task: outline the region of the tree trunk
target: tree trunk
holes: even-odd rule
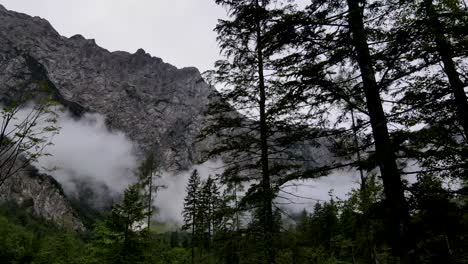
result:
[[[354,113],[353,109],[351,109],[352,128],[353,132],[354,139],[354,143],[356,150],[356,157],[359,164],[359,170],[361,182],[361,186],[360,190],[361,194],[366,193],[367,187],[367,179],[365,175],[364,174],[361,164],[362,161],[360,151],[359,141],[358,134],[358,130],[356,125]]]
[[[208,219],[207,217],[208,224],[208,233],[207,244],[208,242],[207,248],[209,252],[211,246],[212,232],[213,216],[213,212],[212,205],[213,207],[212,201],[211,190],[210,193],[208,207]]]
[[[195,212],[194,214],[193,212],[192,219],[192,233],[191,250],[191,263],[194,264],[195,262],[194,263],[195,254],[194,249],[195,233]],[[194,206],[194,212],[196,208]]]
[[[148,193],[149,193],[147,209],[148,211],[147,222],[147,226],[148,234],[149,236],[150,230],[150,226],[152,214],[152,200],[153,182],[153,164],[151,164],[150,170],[149,181],[149,187]],[[151,162],[153,163],[153,159],[151,159]]]
[[[237,183],[234,183],[234,189],[235,207],[235,229],[236,235],[239,232],[240,228],[239,210],[237,194]]]
[[[128,246],[129,248],[128,241],[128,235],[130,227],[130,220],[128,216],[127,216],[125,225],[124,236],[123,246],[122,255],[122,259],[125,261],[127,257],[128,251]]]
[[[260,98],[259,99],[260,121],[261,162],[263,198],[263,214],[264,238],[264,243],[267,263],[271,264],[275,263],[274,252],[272,246],[273,240],[273,225],[272,202],[272,195],[269,170],[268,137],[268,129],[266,113],[266,96],[264,74],[264,65],[262,35],[262,26],[259,18],[256,27],[256,44],[258,75],[259,81],[258,85]],[[264,2],[261,7],[258,0],[256,0],[256,5],[258,9],[264,6]]]
[[[401,263],[410,263],[408,241],[408,224],[409,216],[401,180],[397,165],[396,158],[389,135],[386,117],[383,108],[379,88],[377,84],[364,26],[363,15],[362,0],[347,0],[349,9],[348,20],[352,36],[352,40],[356,53],[356,58],[361,72],[365,96],[375,143],[376,158],[380,169],[383,181],[385,197],[390,210],[391,218],[391,233],[395,235],[391,240],[394,253],[399,255]]]
[[[359,169],[361,182],[360,186],[359,195],[361,199],[360,203],[363,205],[364,225],[366,229],[366,242],[368,243],[369,253],[371,263],[377,264],[377,260],[374,253],[375,247],[373,240],[373,230],[372,223],[369,218],[369,213],[368,206],[370,203],[369,194],[367,186],[367,176],[365,176],[361,165],[359,165]],[[357,160],[359,164],[361,164],[362,161],[360,153],[360,148],[359,144],[358,131],[356,124],[353,108],[351,110],[352,127],[354,138],[354,144],[356,148]],[[353,256],[353,263],[355,263],[354,254]]]
[[[432,0],[425,0],[424,3],[428,20],[436,45],[437,51],[442,61],[444,67],[443,67],[449,81],[455,101],[457,116],[464,131],[465,141],[468,144],[468,103],[466,94],[464,90],[464,85],[460,78],[459,74],[456,69],[456,66],[453,60],[453,53],[452,48],[445,36],[443,30],[443,26],[439,20]]]

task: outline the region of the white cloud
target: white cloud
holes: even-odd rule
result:
[[[86,114],[81,119],[72,118],[69,113],[62,113],[58,120],[58,126],[61,127],[60,133],[53,138],[53,145],[46,150],[53,155],[40,158],[38,166],[49,168],[58,167],[49,173],[61,183],[67,193],[72,194],[78,191],[77,185],[81,182],[86,182],[98,192],[103,192],[102,185],[106,186],[111,193],[104,194],[112,196],[121,192],[131,183],[135,180],[134,173],[138,165],[138,160],[135,154],[135,147],[129,138],[119,131],[110,131],[105,124],[105,118],[98,114]],[[291,182],[282,187],[276,202],[283,208],[291,212],[299,212],[305,208],[312,209],[317,200],[329,200],[329,192],[333,189],[333,195],[342,198],[359,182],[358,172],[352,170],[338,170],[333,172],[328,176],[317,179]],[[222,173],[224,164],[220,161],[210,161],[194,166],[189,171],[175,172],[161,172],[162,176],[157,184],[166,186],[168,188],[160,189],[155,200],[155,206],[159,209],[155,217],[159,222],[170,222],[178,225],[182,224],[182,210],[188,179],[194,169],[198,170],[203,180],[210,176]],[[100,194],[96,193],[95,199],[99,199]],[[28,109],[22,111],[27,114]]]
[[[76,188],[76,180],[86,181],[90,179],[94,182],[105,184],[112,192],[122,192],[134,178],[133,173],[137,165],[137,159],[135,155],[133,143],[121,132],[112,132],[107,129],[104,117],[97,114],[86,114],[80,119],[74,119],[68,113],[60,114],[58,122],[60,128],[60,133],[53,138],[53,146],[48,147],[47,152],[53,155],[40,157],[39,164],[41,167],[52,168],[56,167],[57,169],[51,172],[52,176],[61,183],[66,191],[73,192]]]
[[[206,163],[194,166],[191,170],[175,173],[163,172],[160,181],[161,184],[168,187],[159,191],[156,198],[155,203],[159,210],[156,216],[156,220],[163,222],[174,222],[178,224],[182,224],[182,214],[184,198],[186,195],[186,187],[188,183],[188,180],[194,169],[197,169],[202,180],[206,180],[209,175],[215,176],[214,175],[222,173],[223,169],[222,170],[223,163],[220,161],[207,161]]]
[[[298,213],[305,209],[311,211],[317,202],[329,201],[331,197],[341,199],[345,199],[352,189],[358,187],[360,182],[359,173],[353,169],[344,169],[340,170],[334,170],[327,176],[315,179],[299,180],[289,182],[282,187],[278,197],[275,201],[279,207],[293,213]]]

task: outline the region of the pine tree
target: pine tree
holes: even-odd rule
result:
[[[100,259],[105,263],[133,263],[140,261],[144,258],[144,238],[147,237],[144,231],[143,227],[146,216],[145,212],[146,204],[141,194],[139,184],[133,184],[125,190],[123,198],[121,202],[113,206],[111,213],[105,220],[97,225],[95,231],[96,238],[93,242],[94,244],[95,258]]]
[[[400,132],[397,136],[399,141],[408,141],[399,149],[407,158],[417,160],[421,170],[413,171],[412,174],[434,174],[439,177],[464,178],[466,174],[467,145],[466,140],[466,108],[468,104],[466,96],[462,91],[466,84],[466,77],[462,76],[466,68],[466,63],[467,33],[468,23],[466,18],[467,10],[460,1],[448,1],[404,1],[397,8],[399,15],[394,17],[395,28],[390,32],[398,41],[394,41],[388,48],[398,55],[389,56],[385,53],[382,59],[386,67],[393,63],[398,70],[389,71],[389,79],[402,78],[398,84],[399,91],[395,100],[393,113],[401,113],[392,120],[406,127],[406,131]],[[414,128],[417,123],[421,128]]]
[[[218,188],[213,178],[210,175],[207,180],[202,184],[200,192],[199,215],[199,220],[202,226],[203,245],[209,249],[211,245],[214,234],[216,230],[219,226],[219,212],[221,204]]]
[[[122,202],[113,207],[112,213],[114,220],[122,224],[124,235],[123,239],[122,258],[126,261],[132,259],[135,254],[140,250],[138,247],[139,234],[141,230],[141,226],[145,218],[145,211],[146,205],[143,200],[141,195],[139,185],[133,185],[125,190],[123,200]]]
[[[164,188],[165,186],[157,184],[157,180],[162,176],[159,173],[159,166],[155,158],[154,153],[151,152],[148,156],[140,166],[139,171],[139,185],[142,191],[144,198],[146,202],[146,208],[145,212],[146,216],[148,235],[149,233],[151,224],[151,220],[153,216],[155,211],[154,204],[154,200],[157,193],[160,188]]]
[[[186,190],[187,194],[184,200],[184,207],[182,212],[184,220],[184,224],[182,227],[183,230],[191,230],[191,245],[192,263],[195,263],[195,243],[197,242],[198,238],[197,234],[199,229],[198,220],[197,218],[199,213],[200,195],[200,177],[197,170],[194,170],[190,176]]]
[[[215,120],[210,132],[223,139],[221,146],[213,149],[212,154],[227,153],[238,166],[229,166],[225,174],[254,179],[254,169],[261,168],[261,112],[258,106],[261,102],[259,72],[260,60],[268,73],[263,76],[266,95],[267,142],[270,179],[274,190],[281,184],[291,180],[315,177],[337,167],[353,166],[361,170],[362,180],[361,200],[367,199],[367,173],[379,168],[386,202],[370,202],[365,214],[377,213],[381,219],[389,218],[381,243],[389,243],[402,263],[412,262],[416,244],[409,228],[410,216],[408,202],[403,191],[409,187],[401,178],[401,174],[412,174],[464,178],[466,174],[466,145],[462,144],[465,137],[463,107],[466,102],[466,95],[459,92],[466,87],[466,64],[463,60],[466,55],[466,8],[457,1],[365,1],[361,0],[335,1],[319,1],[310,2],[306,9],[300,10],[283,5],[286,1],[275,1],[275,8],[270,8],[269,1],[262,2],[260,16],[255,1],[217,1],[228,7],[232,20],[218,24],[219,40],[229,60],[217,64],[217,81],[229,86],[215,96],[221,103],[209,113],[229,113]],[[275,147],[280,145],[276,139],[278,127],[297,128],[299,141],[303,144],[312,139],[331,137],[340,140],[343,148],[334,152],[352,162],[345,164],[332,163],[276,178],[273,152],[279,153]],[[262,200],[265,196],[255,188],[249,188],[246,198]],[[421,171],[404,171],[405,166],[415,159]],[[280,121],[279,112],[290,115],[296,126]],[[300,106],[312,115],[301,115],[301,122],[292,113]],[[333,127],[329,127],[328,112],[336,112],[338,116]],[[256,19],[261,17],[261,37],[257,38]],[[316,132],[304,128],[304,124],[324,128]],[[258,54],[258,39],[265,49]],[[243,199],[241,206],[255,205]],[[258,216],[260,221],[267,221],[267,217]],[[442,71],[436,68],[438,64],[443,65]],[[367,242],[375,245],[373,237]],[[388,212],[383,212],[382,208],[388,208]],[[350,111],[353,120],[349,122]]]
[[[404,71],[402,75],[395,75],[388,79],[387,72],[393,72],[393,66],[383,65],[381,56],[392,58],[398,57],[387,49],[386,43],[396,40],[387,34],[390,29],[380,26],[388,21],[396,12],[398,6],[390,1],[374,1],[351,0],[347,1],[313,1],[304,11],[294,12],[283,17],[284,22],[275,28],[275,36],[291,36],[281,38],[277,37],[277,45],[282,46],[288,53],[278,62],[286,76],[295,76],[297,81],[286,83],[290,90],[295,89],[300,90],[302,95],[308,97],[311,102],[312,109],[337,109],[337,124],[344,124],[350,108],[365,120],[357,130],[371,132],[364,149],[370,151],[369,145],[376,151],[368,156],[367,169],[372,170],[375,166],[379,167],[384,185],[385,194],[392,221],[390,227],[394,235],[391,239],[395,254],[401,255],[402,260],[407,259],[409,250],[407,243],[409,214],[394,144],[389,127],[388,115],[384,109],[384,97],[388,87],[409,73]],[[358,132],[355,127],[347,125],[347,128],[334,130],[332,135],[351,138]],[[364,162],[355,161],[350,164],[342,164],[363,168]],[[363,150],[355,147],[344,149],[343,152]],[[326,117],[325,112],[320,113],[321,118]],[[330,164],[328,169],[338,167]],[[376,76],[383,76],[379,81]]]
[[[275,57],[282,55],[281,47],[276,47],[270,33],[279,16],[283,11],[270,1],[244,0],[241,1],[215,1],[228,9],[229,20],[220,20],[215,30],[218,34],[218,42],[226,59],[216,63],[216,70],[206,77],[222,87],[214,96],[208,110],[208,127],[204,129],[203,135],[217,136],[217,144],[209,153],[209,157],[224,156],[228,165],[224,173],[226,181],[241,181],[249,183],[249,188],[238,207],[247,210],[259,206],[263,209],[262,224],[264,231],[260,233],[264,242],[265,261],[270,264],[275,262],[274,251],[273,201],[280,184],[285,182],[288,175],[301,173],[305,158],[297,158],[293,143],[301,142],[304,137],[304,129],[309,130],[309,126],[297,121],[302,118],[304,111],[299,111],[299,107],[291,102],[290,98],[298,95],[289,93],[283,89],[283,82],[287,81],[275,65],[276,61]]]
[[[457,70],[457,66],[454,60],[455,55],[453,47],[445,35],[446,28],[440,20],[437,9],[432,0],[424,0],[423,3],[426,19],[429,29],[429,33],[435,43],[436,51],[442,63],[444,71],[448,79],[455,103],[458,120],[464,132],[465,138],[465,143],[468,143],[468,100],[464,88],[467,85],[461,79],[459,72]],[[468,10],[462,10],[459,1],[448,1],[449,12],[451,11],[452,18],[456,15],[457,11],[463,15],[465,12],[465,18],[461,17],[465,30],[468,29],[467,25],[466,14]],[[459,38],[462,36],[456,36]],[[465,32],[465,37],[467,36]]]
[[[392,213],[392,229],[398,236],[392,241],[394,249],[401,257],[402,264],[409,262],[408,255],[408,228],[409,214],[404,194],[403,186],[399,172],[395,153],[393,148],[388,129],[388,122],[384,110],[379,87],[376,78],[375,67],[372,60],[365,27],[364,22],[364,7],[366,3],[358,0],[347,0],[349,11],[348,20],[352,41],[355,51],[356,60],[360,70],[366,102],[375,143],[376,157],[381,172],[384,185],[386,198]]]

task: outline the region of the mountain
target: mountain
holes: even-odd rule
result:
[[[141,157],[149,151],[154,151],[166,170],[177,171],[187,169],[202,159],[202,150],[210,144],[195,143],[195,138],[199,133],[205,109],[214,90],[204,82],[199,71],[195,68],[185,68],[179,69],[140,49],[134,54],[120,51],[112,52],[100,47],[91,39],[86,39],[79,34],[69,38],[62,36],[44,19],[8,10],[0,5],[0,104],[14,101],[26,90],[40,83],[46,83],[53,92],[55,99],[61,103],[77,118],[88,112],[104,115],[109,129],[122,131],[136,144],[137,154]],[[0,200],[14,200],[23,205],[29,206],[35,214],[58,223],[71,222],[75,229],[81,229],[83,225],[76,217],[77,211],[52,176],[36,173],[25,172],[11,179],[3,185]]]
[[[137,143],[139,154],[154,150],[162,161],[165,168],[177,170],[186,169],[201,159],[200,152],[204,145],[194,143],[195,138],[200,130],[203,113],[208,102],[208,96],[215,90],[204,82],[199,71],[195,68],[186,68],[178,69],[156,57],[151,56],[141,49],[133,54],[121,51],[111,52],[96,45],[94,40],[78,35],[67,38],[58,34],[47,20],[7,10],[0,6],[0,80],[2,84],[0,88],[0,98],[11,96],[11,90],[17,83],[21,83],[32,77],[36,80],[47,81],[57,92],[57,98],[75,114],[80,115],[85,112],[95,112],[104,115],[110,128],[122,131]]]

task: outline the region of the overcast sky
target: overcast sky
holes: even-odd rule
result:
[[[213,31],[218,18],[225,16],[225,12],[223,8],[216,5],[213,0],[73,0],[0,0],[0,3],[8,9],[47,19],[60,34],[69,37],[76,34],[80,34],[87,38],[95,39],[98,45],[111,51],[121,50],[133,53],[139,48],[143,48],[148,53],[178,67],[194,66],[203,71],[211,69],[215,60],[219,58],[219,50],[215,39],[216,35]]]

